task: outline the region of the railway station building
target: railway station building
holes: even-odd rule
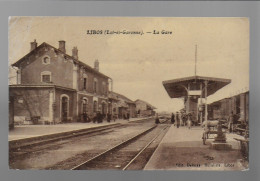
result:
[[[223,119],[228,119],[232,111],[235,116],[235,121],[243,122],[247,122],[248,124],[249,118],[249,91],[247,91],[233,96],[216,101],[208,105],[209,117],[209,118],[214,119],[222,118]]]
[[[135,102],[131,100],[125,96],[121,94],[111,91],[110,91],[108,95],[109,101],[109,105],[108,103],[109,108],[109,112],[112,116],[117,118],[122,119],[129,114],[130,119],[131,118],[135,118],[136,116],[136,106]]]
[[[97,59],[94,64],[94,68],[84,63],[79,60],[77,47],[72,48],[72,55],[67,54],[66,49],[65,41],[59,41],[59,47],[56,48],[44,42],[38,46],[36,41],[31,42],[31,50],[23,57],[12,65],[17,71],[17,84],[11,85],[9,87],[9,92],[13,99],[14,97],[13,106],[14,122],[26,122],[31,123],[32,121],[53,124],[51,123],[71,122],[83,119],[83,113],[87,113],[90,117],[94,116],[99,110],[103,114],[108,113],[108,99],[109,83],[112,79],[99,71],[99,62]]]
[[[135,101],[137,114],[140,117],[144,117],[151,116],[155,115],[155,111],[153,111],[157,108],[155,107],[149,103],[145,101],[138,99]]]

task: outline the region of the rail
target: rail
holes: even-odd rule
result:
[[[166,128],[162,128],[164,129],[157,135],[144,147],[143,148],[139,153],[138,151],[138,154],[121,170],[126,170],[138,157],[150,144],[162,134],[167,127],[170,127],[168,126],[164,127]]]
[[[113,147],[101,153],[86,161],[85,161],[82,163],[70,169],[73,170],[80,170],[85,165],[94,160],[112,151],[121,147],[142,136],[143,135],[144,135],[152,130],[158,126],[156,125],[155,125],[150,128],[142,132],[137,135],[134,136],[121,143],[120,143]],[[128,164],[127,168],[129,166]]]
[[[95,133],[97,132],[104,131],[117,127],[119,127],[124,126],[121,124],[116,124],[112,125],[104,127],[95,127],[95,129],[86,129],[76,132],[71,132],[67,133],[67,132],[63,135],[61,134],[55,138],[50,138],[48,137],[44,139],[44,138],[39,139],[41,140],[36,139],[35,141],[31,142],[29,138],[27,142],[23,141],[22,144],[19,144],[15,142],[9,142],[9,152],[15,152],[15,151],[24,149],[32,147],[46,144],[55,142],[56,141],[67,139],[74,137],[82,136]]]

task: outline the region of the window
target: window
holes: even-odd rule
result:
[[[97,93],[97,81],[98,80],[94,79],[94,86],[93,84],[94,93]]]
[[[47,71],[45,71],[41,73],[41,82],[43,82],[50,83],[51,81],[51,72]]]
[[[86,89],[87,87],[87,78],[84,78],[83,81],[83,89]]]
[[[102,90],[103,94],[106,94],[106,85],[104,81],[102,84]]]
[[[50,75],[42,75],[42,82],[50,82]]]
[[[94,85],[94,90],[95,94],[97,91],[96,86],[97,88],[97,82],[95,80]]]
[[[49,64],[50,64],[50,57],[46,55],[46,57],[45,55],[42,59],[42,63],[46,65]]]
[[[82,76],[83,80],[83,90],[86,90],[87,88],[88,81],[88,77],[85,71]],[[81,78],[81,80],[82,80],[82,79]]]

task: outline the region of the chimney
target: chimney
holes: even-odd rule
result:
[[[77,47],[73,47],[72,52],[72,57],[75,57],[73,58],[78,59],[78,51]]]
[[[35,39],[34,42],[31,42],[31,51],[32,51],[37,48],[37,43]]]
[[[64,40],[60,40],[59,43],[59,50],[60,50],[65,53],[66,53],[65,45],[65,41]]]
[[[99,71],[99,61],[97,60],[95,60],[94,65],[94,69],[98,71]]]

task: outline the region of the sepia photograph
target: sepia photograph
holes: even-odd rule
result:
[[[249,19],[245,17],[105,17],[82,17],[58,16],[54,17],[28,16],[10,16],[8,25],[9,91],[9,132],[8,136],[9,152],[9,169],[20,170],[174,170],[197,171],[249,171],[249,166],[249,27]]]

